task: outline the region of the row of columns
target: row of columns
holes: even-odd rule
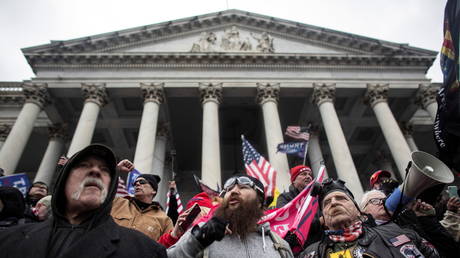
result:
[[[362,195],[362,187],[350,151],[334,106],[335,92],[335,85],[314,84],[313,102],[318,106],[325,131],[339,178],[345,181],[358,197]],[[220,146],[218,109],[222,101],[222,83],[201,83],[199,87],[203,112],[202,159],[202,179],[206,184],[213,186],[221,183]],[[15,123],[0,149],[0,166],[5,170],[6,174],[11,174],[15,169],[33,128],[36,118],[45,105],[50,102],[46,84],[24,84],[23,90],[26,101]],[[136,167],[143,173],[162,173],[164,166],[155,162],[155,151],[158,147],[165,151],[166,141],[158,140],[156,136],[160,105],[164,102],[163,84],[145,84],[141,83],[140,87],[144,100],[144,105],[134,161]],[[279,84],[257,83],[257,102],[262,108],[269,161],[278,172],[277,183],[280,191],[287,190],[290,183],[288,174],[289,168],[286,155],[275,152],[278,143],[283,142],[283,135],[278,110],[278,101],[280,88]],[[405,167],[410,159],[410,148],[389,107],[387,100],[388,85],[376,85],[368,84],[365,98],[372,108],[381,127],[386,141],[390,149],[400,174],[404,177]],[[82,84],[82,91],[85,101],[80,117],[67,154],[69,156],[90,144],[96,125],[100,109],[107,103],[108,97],[105,84]],[[37,174],[36,180],[47,181],[52,177],[45,171],[52,171],[49,166],[55,164],[64,145],[61,137],[51,137],[43,160]],[[418,95],[418,100],[434,119],[436,112],[436,103],[433,96],[435,92],[432,87],[421,86]],[[312,134],[309,148],[310,152],[309,157],[314,171],[318,171],[322,157],[318,136]]]

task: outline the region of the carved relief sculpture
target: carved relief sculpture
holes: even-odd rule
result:
[[[263,53],[274,53],[273,41],[273,37],[272,37],[266,32],[262,32],[261,36],[259,37],[258,38],[255,34],[251,33],[251,36],[258,41],[257,47],[257,51],[258,50]]]
[[[253,50],[253,42],[255,41],[257,45],[256,52],[269,53],[274,53],[274,46],[273,44],[274,38],[266,32],[262,32],[260,36],[250,33],[251,37],[246,37],[240,34],[240,32],[236,26],[232,26],[231,28],[225,29],[222,36],[220,40],[220,44],[217,44],[218,38],[216,33],[212,32],[202,32],[198,41],[198,42],[193,44],[192,47],[191,52],[214,52],[218,51],[225,52],[248,52]]]

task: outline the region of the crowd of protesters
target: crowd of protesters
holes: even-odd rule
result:
[[[158,191],[159,176],[151,174],[140,174],[133,183],[134,196],[116,197],[119,173],[126,174],[135,168],[130,160],[116,161],[115,154],[106,146],[93,144],[76,153],[67,160],[61,162],[58,176],[51,194],[49,186],[42,182],[34,182],[24,197],[18,189],[6,186],[0,187],[0,257],[262,257],[457,257],[460,253],[460,199],[443,191],[436,198],[436,203],[418,199],[406,204],[396,211],[389,211],[384,203],[399,184],[388,171],[379,170],[370,177],[370,188],[360,200],[356,200],[344,181],[329,178],[314,186],[313,196],[317,198],[319,208],[316,212],[305,243],[301,245],[294,234],[289,233],[283,238],[273,231],[268,223],[258,223],[268,209],[267,196],[262,183],[256,178],[242,174],[234,175],[225,181],[219,194],[200,192],[189,200],[184,211],[178,214],[167,214],[159,203],[153,201]],[[276,207],[281,208],[290,202],[314,181],[313,173],[309,166],[299,165],[291,169],[289,190],[279,195],[276,201]],[[174,182],[170,182],[171,191],[176,191]],[[176,201],[172,196],[170,202]]]

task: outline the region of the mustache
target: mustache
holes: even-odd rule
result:
[[[74,192],[71,197],[75,200],[79,200],[81,194],[85,186],[94,186],[98,187],[101,191],[101,203],[106,199],[108,192],[101,179],[99,178],[89,177],[85,177],[83,181],[80,184],[77,190],[77,191]]]

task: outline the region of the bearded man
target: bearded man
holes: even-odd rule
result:
[[[329,178],[322,185],[319,191],[319,206],[323,214],[325,230],[322,240],[309,246],[299,257],[345,257],[349,258],[354,257],[440,257],[434,247],[418,235],[415,231],[408,229],[403,229],[393,223],[389,223],[371,227],[367,223],[367,217],[362,214],[350,190],[346,188],[344,182],[340,180],[333,180]]]
[[[118,186],[118,174],[116,168],[116,161],[114,153],[106,146],[95,144],[87,147],[72,156],[59,174],[51,203],[53,216],[45,222],[34,224],[28,224],[0,232],[0,248],[3,257],[129,257],[166,257],[165,249],[160,245],[139,232],[119,226],[114,222],[110,215],[111,206]]]
[[[168,249],[168,257],[250,257],[294,257],[287,243],[270,230],[269,224],[259,225],[256,223],[263,216],[264,190],[263,184],[255,178],[245,175],[236,175],[227,180],[224,185],[222,194],[223,198],[222,204],[215,212],[212,218],[208,221],[195,226],[189,231],[174,245]]]

